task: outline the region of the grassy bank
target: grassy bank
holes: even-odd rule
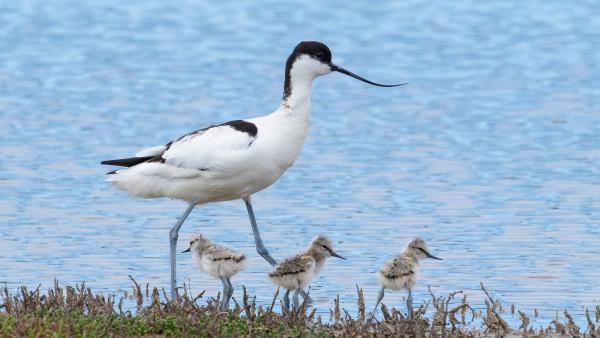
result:
[[[427,306],[422,306],[409,318],[398,310],[383,308],[380,320],[373,318],[366,313],[362,291],[357,289],[357,316],[351,316],[336,298],[334,308],[330,310],[330,318],[323,319],[304,304],[299,310],[280,313],[274,311],[275,297],[270,307],[257,306],[253,298],[244,291],[243,297],[230,312],[220,312],[217,308],[219,298],[206,300],[204,294],[193,296],[187,290],[174,301],[167,301],[164,291],[142,287],[134,281],[132,295],[124,297],[132,298],[136,308],[133,312],[124,310],[124,299],[94,293],[83,284],[75,287],[61,287],[57,283],[45,293],[21,287],[19,294],[11,295],[7,289],[3,290],[0,305],[0,334],[4,337],[120,337],[135,336],[158,337],[214,337],[218,336],[235,337],[243,336],[270,337],[465,337],[492,336],[539,337],[559,336],[592,337],[600,336],[600,306],[593,312],[587,312],[587,327],[579,328],[567,311],[563,320],[555,320],[548,328],[532,328],[528,316],[512,307],[511,312],[519,314],[521,321],[520,328],[511,328],[502,317],[501,304],[487,293],[486,310],[475,311],[460,292],[439,297],[432,294]],[[472,324],[476,317],[481,324],[476,327]],[[433,315],[425,316],[426,312]]]

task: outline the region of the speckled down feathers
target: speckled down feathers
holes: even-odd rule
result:
[[[234,251],[226,247],[210,243],[201,251],[197,250],[192,252],[193,260],[200,270],[204,271],[213,277],[218,278],[222,277],[229,278],[245,268],[247,259],[245,255]]]
[[[214,261],[226,261],[230,260],[230,261],[238,263],[243,262],[247,257],[243,254],[238,253],[225,247],[220,246],[216,245],[212,245],[212,246],[208,248],[203,251],[203,256],[207,256],[207,259]]]
[[[269,275],[272,281],[277,285],[286,289],[295,290],[293,289],[303,288],[316,276],[316,261],[311,255],[301,254],[288,258],[275,267],[275,268]]]
[[[385,262],[378,273],[378,278],[382,286],[394,290],[398,290],[406,288],[410,289],[413,287],[416,281],[418,269],[418,262],[414,257],[405,254],[401,254]]]

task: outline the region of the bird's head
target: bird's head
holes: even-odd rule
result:
[[[286,79],[284,96],[290,95],[292,82],[301,81],[313,81],[316,77],[333,72],[339,72],[375,86],[386,87],[392,87],[404,85],[400,84],[388,85],[376,83],[363,78],[347,70],[332,63],[332,55],[330,49],[323,43],[316,41],[303,41],[298,44],[287,59],[286,68]]]
[[[320,235],[315,237],[311,243],[310,250],[315,252],[318,255],[322,257],[331,257],[331,256],[343,259],[347,259],[333,251],[333,246],[332,242],[329,238],[324,235]]]
[[[403,252],[411,254],[419,260],[429,258],[439,260],[443,260],[440,258],[435,256],[430,253],[424,240],[417,237],[412,240],[406,247]]]
[[[210,244],[210,241],[205,237],[201,234],[196,234],[191,237],[190,241],[190,245],[188,249],[182,252],[183,253],[198,251],[203,251],[204,248]]]

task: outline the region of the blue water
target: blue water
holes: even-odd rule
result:
[[[463,289],[476,304],[482,304],[481,280],[506,305],[513,303],[530,314],[537,308],[542,316],[536,323],[546,324],[562,309],[581,315],[583,307],[600,305],[600,51],[600,6],[596,1],[460,2],[404,2],[374,4],[347,2],[226,3],[137,1],[3,1],[0,5],[0,280],[13,289],[22,284],[49,286],[54,278],[67,285],[85,281],[97,291],[120,294],[131,286],[127,274],[155,286],[168,287],[168,230],[186,206],[180,201],[134,199],[106,184],[101,160],[130,155],[140,148],[164,143],[187,132],[209,124],[270,113],[280,102],[285,58],[300,40],[324,40],[332,49],[334,62],[374,81],[410,83],[402,88],[376,88],[335,73],[315,82],[310,131],[298,162],[274,185],[253,198],[264,241],[277,259],[302,250],[317,233],[328,234],[347,261],[332,259],[311,288],[316,307],[325,315],[336,293],[348,309],[354,309],[356,283],[364,288],[368,304],[374,303],[377,289],[374,273],[384,260],[400,251],[411,237],[420,235],[443,261],[425,261],[414,294],[416,304],[428,299],[427,285],[438,295]],[[237,297],[244,283],[261,303],[270,303],[274,289],[266,277],[269,267],[255,252],[250,228],[242,201],[236,201],[199,207],[181,231],[180,248],[199,230],[216,241],[238,248],[250,257],[249,269],[234,278]],[[179,280],[191,283],[192,290],[216,295],[221,283],[196,272],[188,255],[178,255]],[[390,293],[383,302],[403,308],[404,293]]]

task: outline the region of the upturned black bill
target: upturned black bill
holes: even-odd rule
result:
[[[393,87],[400,86],[408,84],[406,83],[389,85],[376,83],[363,78],[341,67],[337,66],[333,64],[330,64],[331,70],[334,71],[344,74],[357,79],[375,86],[386,87]]]

